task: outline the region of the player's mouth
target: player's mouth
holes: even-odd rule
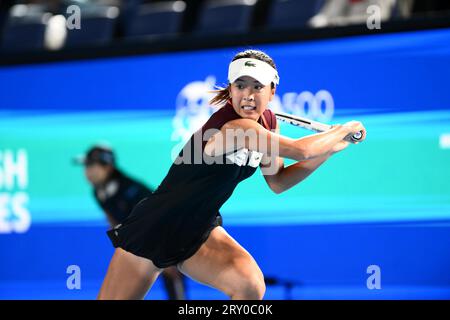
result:
[[[243,109],[245,111],[252,111],[256,110],[256,106],[247,105],[243,105],[242,107],[241,105],[241,109]]]

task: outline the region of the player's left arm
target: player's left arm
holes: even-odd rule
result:
[[[275,156],[269,156],[264,153],[260,167],[265,179],[265,180],[272,191],[278,194],[287,190],[299,183],[305,179],[330,157],[333,153],[331,153],[311,159],[297,162],[289,166],[285,167],[283,158]],[[276,133],[280,135],[280,129],[277,122]]]

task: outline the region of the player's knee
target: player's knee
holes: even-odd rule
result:
[[[245,299],[254,300],[261,300],[263,297],[265,293],[266,289],[264,281],[264,279],[258,275],[253,275],[244,280],[241,289],[241,294]]]
[[[259,300],[263,298],[266,289],[263,275],[261,271],[257,265],[252,262],[246,268],[244,263],[241,262],[237,266],[238,277],[239,281],[237,281],[238,285],[236,286],[234,294],[239,296],[245,299],[254,300]]]

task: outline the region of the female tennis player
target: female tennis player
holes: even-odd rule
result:
[[[265,53],[255,50],[248,50],[236,54],[229,66],[228,87],[218,91],[210,103],[223,105],[191,138],[175,160],[167,175],[154,193],[139,203],[124,222],[107,233],[116,249],[99,293],[98,299],[143,299],[164,267],[176,265],[182,273],[199,282],[220,290],[232,299],[263,299],[265,286],[263,274],[252,256],[222,228],[219,210],[240,182],[249,177],[260,167],[268,185],[275,193],[280,193],[294,186],[306,178],[333,154],[346,148],[350,143],[344,138],[362,131],[361,141],[365,140],[366,130],[360,122],[352,121],[342,125],[335,125],[328,131],[296,139],[292,139],[281,135],[273,112],[267,108],[273,98],[280,79],[274,61]],[[290,166],[284,167],[283,158],[289,158],[298,161]]]

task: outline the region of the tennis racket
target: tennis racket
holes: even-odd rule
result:
[[[295,126],[299,126],[312,131],[318,132],[322,132],[330,130],[332,126],[330,125],[315,121],[302,117],[284,113],[280,112],[274,112],[277,119]],[[346,137],[345,140],[349,140],[357,141],[361,140],[362,136],[362,132],[358,132],[353,135]]]

